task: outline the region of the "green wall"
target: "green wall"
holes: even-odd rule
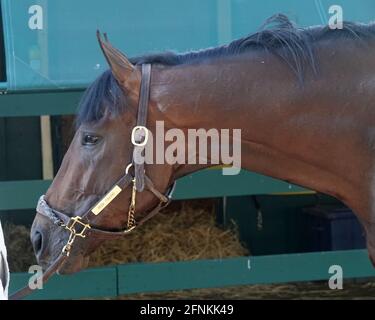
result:
[[[107,67],[98,46],[95,34],[97,29],[107,32],[112,42],[129,56],[164,50],[186,51],[200,49],[226,43],[236,38],[244,36],[257,30],[267,18],[276,13],[285,13],[301,26],[305,26],[328,23],[328,8],[333,4],[342,5],[345,20],[368,22],[374,18],[375,2],[371,0],[339,0],[335,1],[321,0],[260,0],[256,1],[246,0],[191,0],[187,1],[165,0],[156,1],[152,0],[95,0],[87,1],[65,0],[1,0],[3,12],[8,81],[5,85],[9,90],[62,89],[85,86]],[[43,12],[43,30],[30,30],[28,22],[31,16],[28,12],[30,5],[41,5]]]

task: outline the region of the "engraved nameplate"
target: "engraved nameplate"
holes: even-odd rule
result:
[[[105,207],[109,205],[112,200],[123,190],[117,185],[113,187],[104,197],[91,211],[96,215],[98,215]]]

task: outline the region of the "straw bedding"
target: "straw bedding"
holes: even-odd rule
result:
[[[200,208],[196,206],[190,206],[183,202],[179,208],[174,207],[161,213],[123,240],[107,242],[92,255],[91,260],[91,266],[109,265],[109,264],[133,262],[156,262],[219,258],[248,255],[248,250],[239,242],[236,229],[222,229],[215,224],[215,216],[212,207],[203,206]]]

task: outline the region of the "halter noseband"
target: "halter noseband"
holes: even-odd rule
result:
[[[175,187],[175,181],[169,188],[164,195],[155,188],[150,178],[145,174],[144,163],[137,158],[143,151],[148,141],[148,130],[146,127],[150,88],[151,72],[151,64],[142,64],[142,72],[140,92],[138,104],[138,113],[136,126],[132,129],[131,140],[134,148],[131,162],[126,167],[124,174],[98,202],[81,216],[70,216],[64,213],[51,208],[45,200],[43,194],[39,199],[36,212],[51,220],[54,224],[67,230],[70,232],[69,237],[59,256],[54,262],[43,274],[42,282],[45,282],[56,272],[61,268],[68,258],[75,240],[78,237],[85,238],[88,236],[94,235],[103,239],[115,239],[131,233],[135,228],[148,220],[169,204]],[[117,231],[105,230],[92,226],[92,223],[99,214],[125,189],[131,185],[131,198],[128,213],[127,225],[125,229]],[[159,200],[159,204],[155,207],[144,217],[137,223],[135,218],[136,200],[137,193],[144,191],[145,188],[156,196]],[[27,286],[10,296],[10,299],[20,299],[31,293],[32,289]],[[130,167],[134,167],[134,177],[130,172]]]

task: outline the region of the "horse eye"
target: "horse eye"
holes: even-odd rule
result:
[[[97,144],[100,139],[100,137],[95,135],[89,134],[85,134],[83,137],[82,144],[85,145],[93,145]]]

